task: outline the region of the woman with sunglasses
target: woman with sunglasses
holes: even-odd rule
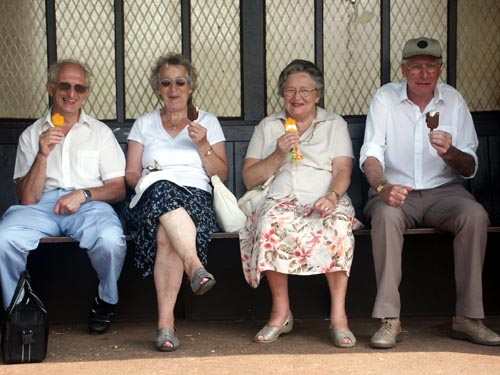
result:
[[[176,54],[169,54],[159,58],[151,71],[150,84],[162,103],[161,109],[140,116],[133,125],[128,140],[126,180],[129,187],[135,189],[135,194],[126,212],[127,223],[136,248],[134,264],[144,277],[153,275],[157,295],[158,311],[158,326],[156,346],[159,351],[175,351],[180,344],[174,329],[174,308],[184,272],[189,279],[192,290],[196,295],[203,295],[215,285],[215,278],[203,267],[207,262],[207,249],[211,234],[217,229],[212,203],[210,176],[217,175],[224,181],[227,177],[227,161],[224,143],[225,139],[219,122],[213,114],[199,110],[193,105],[192,95],[196,87],[196,71],[184,56]]]
[[[247,220],[245,228],[240,231],[240,245],[244,274],[248,283],[256,289],[263,273],[266,277],[272,294],[271,314],[267,324],[256,334],[254,341],[261,343],[269,343],[278,339],[280,335],[292,331],[293,319],[288,297],[288,275],[302,275],[325,274],[330,291],[331,303],[329,332],[333,344],[340,347],[353,347],[357,341],[349,328],[345,308],[345,300],[348,277],[353,256],[354,242],[352,228],[356,221],[352,204],[346,193],[351,181],[353,152],[346,122],[341,117],[318,106],[323,94],[324,80],[322,72],[311,62],[303,60],[293,60],[281,73],[279,79],[279,93],[284,102],[284,110],[265,118],[256,127],[248,147],[243,169],[243,179],[247,188],[252,189],[274,176],[265,200]]]

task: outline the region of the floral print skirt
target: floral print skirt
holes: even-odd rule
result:
[[[209,192],[193,187],[181,186],[169,181],[163,180],[155,183],[146,190],[137,204],[134,208],[126,208],[124,214],[128,230],[135,244],[134,264],[144,278],[151,275],[153,271],[156,253],[156,237],[160,216],[178,208],[184,208],[194,222],[197,232],[196,238],[197,252],[201,262],[206,266],[207,260],[207,249],[212,233],[218,230],[212,203],[212,196]]]
[[[323,218],[316,213],[311,214],[313,205],[299,203],[294,194],[280,199],[267,198],[260,208],[251,216],[247,220],[245,227],[239,231],[242,265],[246,281],[255,288],[259,285],[262,271],[274,271],[285,274],[302,275],[324,274],[329,272],[344,271],[349,275],[354,249],[353,225],[358,223],[355,217],[355,213],[350,199],[346,194],[342,197],[333,213]]]

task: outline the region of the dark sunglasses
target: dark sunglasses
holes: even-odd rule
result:
[[[72,87],[77,93],[82,94],[87,92],[89,88],[88,86],[83,85],[79,84],[71,85],[70,83],[66,82],[57,82],[56,85],[57,89],[63,91],[70,91]]]
[[[182,87],[186,85],[191,83],[191,80],[188,78],[184,78],[180,77],[173,80],[169,79],[161,79],[160,81],[160,85],[167,88],[173,85],[180,87]]]

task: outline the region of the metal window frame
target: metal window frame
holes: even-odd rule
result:
[[[225,129],[234,127],[233,137],[246,134],[243,127],[254,125],[265,116],[267,108],[265,32],[266,5],[264,0],[240,1],[240,7],[241,95],[241,117],[220,117]],[[124,19],[124,0],[114,0],[115,30],[116,111],[116,120],[106,121],[112,128],[129,128],[134,120],[126,118],[125,67]],[[457,76],[457,0],[448,0],[447,23],[447,82],[455,87]],[[390,82],[390,14],[391,0],[380,0],[381,19],[380,60],[380,85]],[[57,61],[57,38],[55,0],[46,0],[47,66]],[[324,68],[323,21],[323,8],[324,0],[314,0],[315,42],[314,48],[315,60],[320,68]],[[191,57],[191,0],[179,0],[181,5],[182,51],[186,56]],[[0,125],[5,124],[16,127],[30,124],[34,119],[10,119],[0,118]],[[500,117],[500,111],[481,111],[474,114],[475,118]],[[365,114],[345,117],[348,122],[358,123],[366,118]]]

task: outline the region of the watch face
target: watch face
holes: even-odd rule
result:
[[[91,194],[89,190],[85,189],[83,191],[85,198],[86,203],[87,201],[91,200]]]

